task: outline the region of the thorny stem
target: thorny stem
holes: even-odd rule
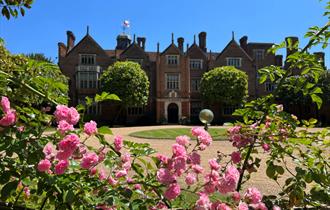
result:
[[[247,167],[250,156],[256,142],[257,138],[255,137],[253,141],[250,145],[246,156],[243,164],[242,169],[237,187],[237,189],[235,189],[239,192],[240,191],[244,175],[244,173]],[[310,39],[306,46],[303,48],[301,52],[307,52],[307,51],[314,43],[315,37],[318,37],[327,30],[330,26],[330,22],[329,22],[317,33],[316,33],[314,37]],[[274,101],[276,95],[277,95],[280,88],[283,84],[285,80],[291,73],[292,72],[288,70],[280,80],[277,87],[274,92],[273,95],[273,99]],[[261,122],[265,121],[265,117],[266,119],[265,114],[260,121]]]

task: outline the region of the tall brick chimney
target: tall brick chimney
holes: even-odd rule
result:
[[[139,46],[144,49],[145,49],[145,45],[146,39],[145,37],[137,37],[137,41]]]
[[[72,31],[67,31],[67,52],[69,52],[74,46],[75,41],[75,37]]]
[[[60,62],[61,58],[65,57],[67,52],[67,48],[64,43],[60,42],[58,44],[58,59]]]
[[[240,43],[241,48],[245,50],[246,52],[247,50],[247,48],[248,36],[245,36],[241,37],[239,41]]]
[[[324,68],[325,68],[325,53],[323,52],[314,52],[314,54],[317,58],[320,63],[321,63]]]
[[[179,37],[177,40],[178,44],[178,48],[179,48],[182,53],[184,51],[183,47],[184,49],[184,38],[183,37]]]
[[[199,36],[199,47],[205,52],[207,51],[206,44],[206,39],[207,33],[205,32],[200,32],[198,36]]]
[[[298,49],[297,45],[295,48],[295,45],[299,43],[299,41],[298,37],[287,37],[285,38],[286,44],[286,55],[287,57],[292,54],[296,52],[297,52]],[[289,46],[289,40],[291,40],[291,46]]]

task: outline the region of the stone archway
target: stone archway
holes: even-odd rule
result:
[[[179,115],[179,108],[177,104],[175,103],[170,103],[167,108],[168,118],[168,123],[178,123]]]

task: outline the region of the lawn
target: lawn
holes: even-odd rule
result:
[[[141,138],[152,139],[174,139],[178,136],[182,135],[186,135],[192,137],[190,128],[168,128],[166,129],[157,129],[141,131],[130,133],[129,136]],[[226,129],[222,128],[209,128],[209,132],[211,136],[212,136],[214,140],[226,140],[227,138],[227,133]]]

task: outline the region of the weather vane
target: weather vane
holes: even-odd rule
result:
[[[123,34],[126,34],[126,30],[130,27],[130,21],[128,20],[124,20],[122,26],[123,30]]]

